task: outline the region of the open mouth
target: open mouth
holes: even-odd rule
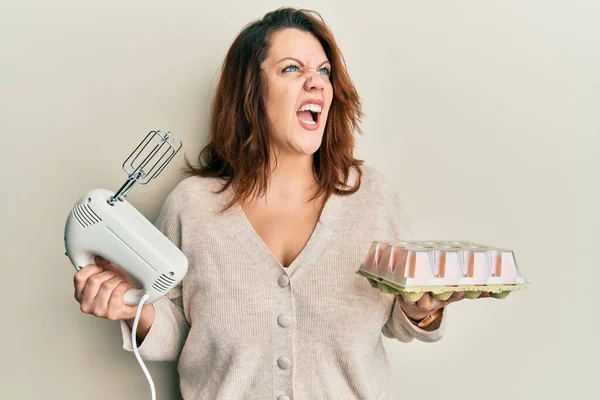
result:
[[[305,129],[313,130],[317,128],[319,125],[322,109],[321,105],[308,103],[302,106],[297,112],[297,116],[300,123]]]

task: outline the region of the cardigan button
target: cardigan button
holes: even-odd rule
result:
[[[291,364],[291,362],[289,358],[283,356],[278,359],[277,363],[280,369],[286,369],[290,368]]]
[[[283,315],[283,314],[279,316],[277,320],[279,325],[282,327],[289,327],[291,324],[291,318],[287,315]]]
[[[278,282],[279,286],[283,288],[289,285],[289,278],[288,276],[284,274],[279,277]]]

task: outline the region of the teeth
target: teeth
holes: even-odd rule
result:
[[[316,125],[316,122],[313,120],[308,121],[302,120],[300,120],[304,123],[308,125]]]
[[[298,112],[305,111],[310,111],[320,113],[322,112],[322,107],[318,105],[308,103],[310,104],[306,104],[298,109]]]

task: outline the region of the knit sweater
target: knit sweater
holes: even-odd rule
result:
[[[215,178],[188,177],[181,181],[168,196],[156,222],[157,228],[182,250],[189,260],[188,272],[181,284],[155,303],[155,320],[139,349],[140,356],[147,361],[177,361],[183,399],[233,400],[238,399],[308,400],[313,399],[391,399],[389,364],[381,335],[406,343],[416,339],[426,342],[440,341],[445,331],[446,316],[442,317],[440,326],[430,331],[422,330],[410,321],[395,300],[395,296],[371,287],[368,280],[356,273],[373,240],[395,240],[410,237],[410,228],[402,205],[390,182],[374,168],[363,166],[362,186],[356,193],[346,196],[333,195],[326,203],[319,222],[304,249],[288,267],[283,267],[256,233],[240,206],[235,206],[223,213],[218,212],[233,193],[231,188],[220,194],[212,193],[221,187],[222,181]],[[132,351],[130,327],[122,320],[123,349]],[[350,184],[357,178],[353,171]]]

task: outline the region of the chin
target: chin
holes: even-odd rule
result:
[[[313,137],[307,138],[306,136],[302,142],[298,143],[294,146],[299,153],[307,155],[312,155],[320,149],[322,142],[322,135],[315,137],[317,135],[313,135]]]

